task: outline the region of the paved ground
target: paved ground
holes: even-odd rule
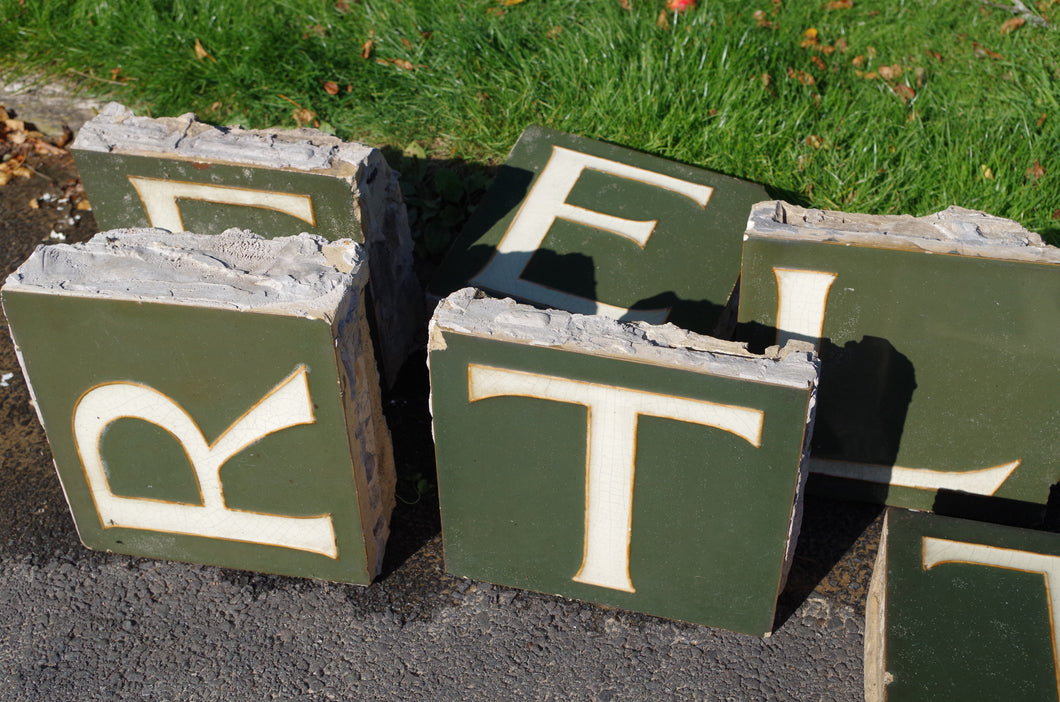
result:
[[[9,341],[5,320],[0,323],[0,604],[0,700],[247,700],[305,698],[370,700],[861,700],[864,602],[880,525],[879,508],[811,498],[789,586],[782,596],[774,636],[761,639],[448,576],[443,572],[437,506],[432,494],[414,500],[417,477],[434,475],[423,357],[415,358],[386,402],[399,461],[399,493],[412,504],[398,504],[383,578],[366,588],[92,552],[80,545]],[[34,156],[29,162],[37,173],[0,187],[0,262],[6,275],[54,231],[71,242],[89,237],[95,228],[90,214],[59,201],[76,191],[76,176],[67,157]],[[0,94],[0,101],[54,133],[76,113],[73,105],[44,111],[39,100]],[[77,363],[78,349],[70,348],[70,363]]]

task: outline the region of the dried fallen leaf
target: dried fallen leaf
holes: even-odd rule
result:
[[[350,12],[350,7],[349,3],[345,0],[338,0],[335,5],[336,11],[343,14]]]
[[[1046,171],[1040,164],[1038,159],[1035,158],[1034,165],[1026,170],[1025,177],[1036,181],[1045,175]]]
[[[661,10],[657,18],[656,24],[660,29],[665,30],[670,30],[670,25],[667,14],[666,10]]]
[[[523,0],[503,0],[503,4],[507,6],[510,6],[519,4],[525,1]]]
[[[393,65],[403,70],[407,70],[411,71],[417,68],[427,68],[423,65],[415,65],[404,59],[390,58],[392,59],[377,59],[376,63],[383,65]]]
[[[1055,220],[1060,220],[1060,209],[1056,209],[1052,214],[1052,219]]]
[[[29,208],[35,210],[40,209],[40,205],[37,198],[32,198],[28,204]]]
[[[848,40],[844,37],[842,37],[835,42],[835,48],[841,52],[839,53],[846,53],[848,50]]]
[[[298,107],[292,113],[292,117],[299,128],[312,124],[319,124],[316,120],[316,113],[309,109]]]
[[[853,5],[852,0],[832,0],[824,5],[825,9],[833,10],[842,9],[850,9]]]
[[[563,31],[562,27],[558,26],[553,26],[545,35],[550,39],[554,39]]]
[[[338,94],[339,90],[338,84],[332,81],[324,81],[323,85],[324,91],[333,96]]]
[[[816,80],[813,75],[801,70],[796,71],[790,67],[787,70],[787,74],[789,78],[797,80],[804,85],[808,86],[812,86],[816,84]]]
[[[764,88],[769,88],[772,81],[771,75],[767,73],[763,73],[760,78]]]
[[[362,59],[369,59],[374,45],[374,40],[368,39],[362,46],[361,55]]]
[[[200,62],[204,59],[208,59],[216,64],[216,60],[207,52],[198,38],[195,41],[194,50],[197,58]]]
[[[1036,122],[1036,127],[1040,127],[1045,122],[1047,117],[1046,113],[1043,112],[1041,116]]]
[[[859,55],[854,57],[851,62],[856,68],[860,68],[864,66],[865,61],[865,57],[863,55]]]
[[[824,144],[824,140],[819,136],[815,134],[811,134],[806,138],[805,143],[815,149],[820,149]]]
[[[818,44],[818,33],[816,28],[811,27],[803,33],[804,38],[800,43],[800,48],[811,48]]]
[[[818,69],[822,70],[826,70],[827,66],[823,60],[818,56],[815,55],[811,57],[811,60]]]
[[[926,50],[925,53],[929,56],[940,62],[944,59],[939,52],[931,50]]]
[[[114,81],[118,81],[118,78],[122,72],[122,68],[120,66],[114,68],[110,70],[111,80]]]
[[[83,211],[87,211],[93,209],[88,199],[81,199],[76,203],[75,209]]]
[[[993,180],[994,176],[991,169],[985,164],[981,164],[980,167],[981,176],[985,179],[989,180]]]
[[[915,90],[909,86],[901,83],[894,86],[894,91],[904,104],[906,104],[914,98],[916,94]]]
[[[1002,59],[1005,57],[998,53],[988,49],[973,41],[972,43],[973,47],[973,53],[978,57],[987,57],[996,60]]]
[[[1018,16],[1009,19],[1002,23],[999,32],[1002,36],[1008,34],[1022,26],[1026,23],[1026,19],[1024,17]]]
[[[886,80],[895,80],[899,78],[902,73],[901,65],[895,64],[891,66],[881,66],[878,70],[879,75]]]
[[[618,0],[620,6],[627,11],[631,11],[631,7],[630,0]]]

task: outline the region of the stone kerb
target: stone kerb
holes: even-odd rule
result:
[[[428,340],[431,391],[446,569],[454,574],[762,636],[771,633],[776,604],[793,551],[800,521],[805,447],[813,417],[818,362],[808,345],[798,342],[759,356],[736,344],[694,334],[674,326],[618,322],[602,316],[543,310],[464,289],[446,298],[435,311]]]
[[[368,272],[363,248],[349,240],[333,242],[311,234],[266,239],[235,229],[214,236],[151,230],[104,231],[85,244],[40,247],[4,284],[2,298],[14,343],[81,539],[90,549],[365,584],[379,571],[394,499],[394,470],[390,437],[383,415],[365,304]]]
[[[819,412],[812,445],[811,486],[847,498],[878,500],[893,505],[993,518],[1001,502],[1021,509],[1031,524],[1038,518],[1056,480],[1056,458],[1060,453],[1060,438],[1052,428],[1060,424],[1060,406],[1055,397],[1060,368],[1060,251],[1011,221],[956,207],[925,217],[865,215],[808,210],[782,202],[766,202],[754,207],[745,237],[739,310],[743,337],[763,346],[797,338],[818,344],[822,365]]]
[[[379,150],[314,130],[250,130],[216,127],[200,122],[193,114],[157,119],[138,117],[118,103],[110,103],[79,131],[72,150],[100,229],[147,227],[214,235],[232,227],[248,229],[267,238],[308,232],[332,240],[347,238],[365,244],[371,264],[372,321],[378,332],[381,368],[386,382],[391,385],[409,352],[422,343],[422,292],[413,267],[412,243],[396,172],[390,169]]]

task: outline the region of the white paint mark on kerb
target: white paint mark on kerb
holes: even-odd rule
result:
[[[83,464],[89,488],[104,528],[122,527],[270,545],[320,553],[336,559],[337,549],[331,516],[295,517],[234,510],[226,506],[219,471],[226,461],[250,445],[272,433],[297,425],[314,423],[305,365],[301,367],[278,384],[237,420],[211,445],[207,443],[197,425],[181,406],[159,391],[143,385],[126,382],[115,382],[98,386],[85,393],[76,405],[73,416],[75,445]],[[193,469],[202,500],[201,505],[140,498],[120,497],[111,492],[99,451],[102,434],[108,425],[120,418],[137,418],[156,425],[171,433],[181,444]]]
[[[573,380],[561,377],[469,364],[469,402],[500,396],[521,396],[583,405],[588,408],[585,529],[583,561],[573,581],[629,592],[635,591],[629,572],[629,553],[632,529],[632,508],[638,416],[645,415],[710,426],[735,434],[756,447],[760,445],[764,413],[760,410]]]
[[[777,327],[777,344],[783,347],[790,340],[800,340],[812,342],[819,347],[822,334],[829,290],[837,275],[832,273],[774,267],[773,271],[776,278],[778,294]]]
[[[961,471],[949,471],[908,468],[904,467],[811,458],[809,465],[811,472],[830,476],[854,479],[896,486],[930,490],[946,489],[981,495],[993,495],[1010,476],[1020,464],[1021,460],[986,468]]]
[[[714,188],[557,146],[553,146],[552,154],[497,247],[495,254],[485,268],[471,280],[470,284],[575,313],[603,315],[614,319],[664,323],[671,309],[636,310],[610,305],[525,280],[521,276],[533,255],[541,246],[549,230],[557,219],[578,223],[627,238],[643,249],[657,224],[657,220],[631,220],[605,214],[569,204],[566,200],[584,171],[588,169],[669,190],[691,199],[701,207],[706,207]]]
[[[307,195],[179,181],[133,176],[127,176],[136,190],[143,204],[150,226],[177,232],[185,231],[179,204],[179,200],[194,200],[227,205],[247,206],[277,211],[290,215],[315,226],[311,196]]]
[[[1054,657],[1054,671],[1058,695],[1060,695],[1060,648],[1057,641],[1057,632],[1060,627],[1060,592],[1053,585],[1060,582],[1060,557],[980,544],[928,537],[922,537],[923,565],[925,571],[949,563],[967,563],[1043,575],[1049,609],[1051,639]]]

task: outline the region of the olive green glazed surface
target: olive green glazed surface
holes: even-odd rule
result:
[[[565,200],[567,204],[627,220],[657,222],[645,245],[603,229],[561,218],[556,220],[519,277],[545,287],[614,306],[639,310],[670,308],[668,321],[704,334],[712,331],[739,275],[741,239],[752,204],[769,198],[762,186],[624,148],[531,125],[520,137],[495,181],[453,247],[429,290],[439,298],[470,284],[491,289],[496,294],[520,297],[508,286],[477,284],[472,280],[498,255],[496,249],[518,215],[533,217],[538,213],[522,212],[522,205],[539,182],[556,146],[714,189],[705,207],[685,195],[666,188],[589,168],[582,172]],[[522,296],[524,302],[541,302]],[[586,309],[567,309],[585,314]]]
[[[1048,581],[1042,573],[1020,568],[1021,552],[1060,558],[1060,535],[891,509],[888,516],[886,547],[886,605],[885,668],[888,674],[885,699],[891,702],[994,700],[1032,700],[1045,702],[1058,700],[1058,673],[1054,659],[1055,642],[1051,623]],[[998,554],[1011,565],[1000,567],[958,559],[925,566],[925,539],[938,539],[984,546],[987,560]]]
[[[289,575],[359,583],[370,581],[330,324],[321,320],[175,305],[4,291],[3,304],[24,363],[80,537],[92,549]],[[116,526],[104,527],[98,514],[73,434],[73,413],[82,397],[96,386],[119,382],[144,385],[165,395],[191,418],[210,445],[281,382],[304,366],[314,421],[273,431],[236,453],[219,469],[225,507],[233,511],[292,517],[331,516],[336,557],[297,548]],[[110,490],[115,495],[164,502],[202,504],[186,444],[158,425],[126,416],[107,425],[98,444]]]
[[[774,267],[837,274],[828,292],[820,352],[822,368],[812,449],[813,459],[870,464],[885,470],[883,484],[814,475],[811,484],[835,495],[918,509],[931,509],[942,499],[956,516],[964,516],[956,488],[942,494],[931,488],[887,486],[887,469],[892,466],[953,474],[1019,463],[992,495],[1030,507],[1044,505],[1058,477],[1060,404],[1057,400],[1057,380],[1060,376],[1060,266],[1045,264],[822,243],[790,242],[753,236],[745,243],[739,317],[742,333],[760,345],[775,343],[778,297]]]
[[[430,352],[433,412],[446,569],[453,574],[756,635],[768,634],[772,627],[798,476],[810,392],[573,352],[444,333],[445,349]],[[635,468],[628,559],[633,592],[575,581],[587,539],[587,405],[521,396],[498,396],[469,402],[469,367],[473,364],[764,411],[760,449],[726,430],[655,416],[640,416],[635,433]]]
[[[311,199],[312,217],[305,219],[286,213],[282,208],[237,205],[186,198],[178,199],[177,204],[184,230],[204,234],[218,234],[229,228],[248,229],[266,238],[295,235],[305,231],[332,240],[347,238],[363,243],[363,235],[354,215],[354,205],[350,179],[320,174],[205,161],[201,162],[162,157],[107,153],[76,149],[73,153],[100,230],[162,226],[157,222],[150,221],[143,202],[129,177],[138,177],[182,183],[204,184],[238,190],[263,191],[262,201],[269,202],[268,194],[303,195]]]

